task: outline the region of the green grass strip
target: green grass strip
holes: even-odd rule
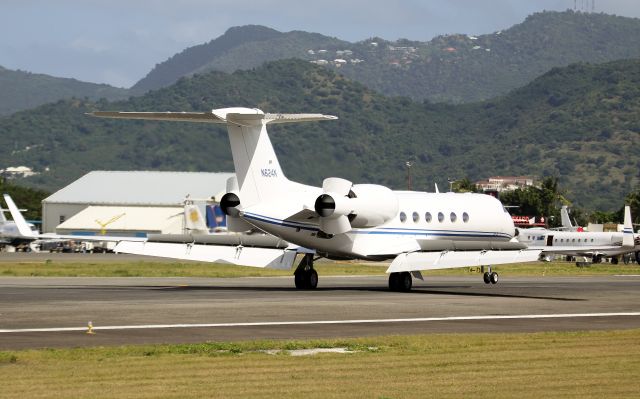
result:
[[[63,397],[190,398],[210,397],[295,398],[388,398],[463,397],[484,398],[597,397],[636,398],[640,389],[640,330],[617,331],[486,334],[444,334],[302,341],[261,341],[243,342],[32,350],[0,352],[1,397]],[[329,353],[294,358],[285,352],[271,355],[260,351],[275,349],[325,348],[346,347],[357,352],[348,354]]]

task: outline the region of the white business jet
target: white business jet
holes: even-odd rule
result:
[[[188,112],[94,112],[89,115],[109,118],[218,123],[227,125],[236,175],[227,182],[227,193],[221,198],[221,206],[228,218],[228,230],[241,231],[257,228],[272,236],[256,237],[256,242],[245,236],[218,239],[207,237],[207,242],[169,242],[150,238],[145,242],[122,241],[115,247],[118,252],[276,268],[291,268],[298,253],[305,254],[294,273],[296,287],[309,289],[317,287],[318,277],[313,265],[315,256],[337,259],[393,260],[388,269],[390,290],[409,291],[412,286],[412,276],[422,279],[421,270],[476,266],[489,266],[483,277],[486,283],[496,283],[499,275],[490,269],[490,265],[537,260],[541,251],[531,251],[515,239],[516,231],[511,218],[497,199],[483,194],[433,193],[406,191],[393,191],[381,185],[358,184],[336,177],[325,179],[322,187],[308,186],[288,180],[283,173],[267,133],[266,125],[282,123],[336,120],[334,116],[318,114],[269,114],[257,109],[241,108],[225,108],[202,113]]]
[[[22,248],[26,247],[35,240],[34,236],[38,234],[37,228],[32,224],[24,221],[25,229],[22,224],[18,225],[15,221],[15,216],[13,221],[7,220],[4,212],[12,210],[8,209],[0,209],[0,246],[10,246],[16,248]],[[25,210],[16,208],[16,210],[24,220],[20,212]]]
[[[593,263],[600,263],[604,257],[611,257],[612,263],[617,264],[620,255],[635,252],[636,259],[640,261],[640,239],[634,236],[632,228],[632,220],[629,206],[625,206],[623,232],[589,232],[581,231],[574,227],[569,219],[567,211],[564,207],[562,216],[563,226],[567,231],[550,230],[541,228],[521,229],[518,238],[523,243],[531,249],[541,249],[544,256],[555,254],[566,255],[576,257],[589,257]]]

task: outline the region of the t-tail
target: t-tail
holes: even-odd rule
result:
[[[227,125],[237,181],[239,196],[242,200],[243,207],[273,198],[287,191],[287,186],[293,184],[284,175],[268,135],[266,128],[267,124],[311,121],[334,120],[338,117],[321,114],[275,114],[265,113],[259,109],[241,108],[225,108],[203,113],[181,112],[93,112],[88,115],[110,118],[199,122],[204,123],[223,123]]]

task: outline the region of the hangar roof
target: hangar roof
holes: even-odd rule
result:
[[[181,205],[188,194],[195,199],[204,199],[217,195],[226,190],[226,180],[234,175],[233,173],[219,172],[214,173],[204,172],[172,172],[150,171],[92,171],[46,198],[42,203],[67,203],[74,204],[109,205],[113,204],[167,206]]]

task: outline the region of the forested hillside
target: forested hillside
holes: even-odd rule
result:
[[[98,84],[83,82],[73,79],[59,78],[46,75],[6,69],[0,66],[0,116],[10,114],[17,111],[33,108],[40,105],[62,99],[75,97],[80,99],[85,97],[95,100],[102,98],[112,100],[123,99],[128,96],[128,90],[114,87],[104,84]]]
[[[340,116],[338,121],[270,126],[271,137],[288,178],[319,185],[324,177],[339,176],[358,182],[382,183],[399,190],[406,187],[405,161],[415,161],[412,169],[414,188],[432,191],[434,181],[446,188],[446,179],[466,177],[477,179],[491,175],[524,174],[559,177],[561,185],[569,190],[566,196],[578,204],[592,209],[611,210],[619,208],[624,196],[640,183],[640,158],[636,155],[640,144],[640,60],[631,60],[599,65],[580,64],[554,69],[526,86],[498,99],[473,104],[453,105],[412,102],[408,99],[384,97],[327,69],[302,61],[288,60],[269,63],[257,69],[229,74],[213,72],[181,80],[173,86],[121,102],[62,101],[0,119],[0,165],[27,165],[42,173],[25,181],[29,184],[52,190],[90,170],[103,169],[128,170],[176,170],[229,171],[233,169],[226,132],[223,127],[183,123],[105,120],[88,117],[83,113],[95,110],[162,110],[206,111],[218,107],[238,106],[257,107],[267,112],[318,112]]]
[[[143,79],[132,88],[137,93],[170,85],[181,77],[212,70],[228,72],[256,67],[267,61],[288,58],[297,58],[318,63],[383,94],[393,96],[406,96],[418,100],[426,99],[432,102],[469,102],[492,98],[524,85],[552,68],[578,62],[599,63],[621,59],[640,57],[640,19],[568,11],[535,13],[521,23],[503,31],[482,35],[454,34],[437,37],[427,42],[405,40],[387,41],[379,37],[352,43],[321,35],[298,31],[283,33],[261,26],[246,26],[229,29],[224,35],[208,43],[187,49],[158,65]]]

